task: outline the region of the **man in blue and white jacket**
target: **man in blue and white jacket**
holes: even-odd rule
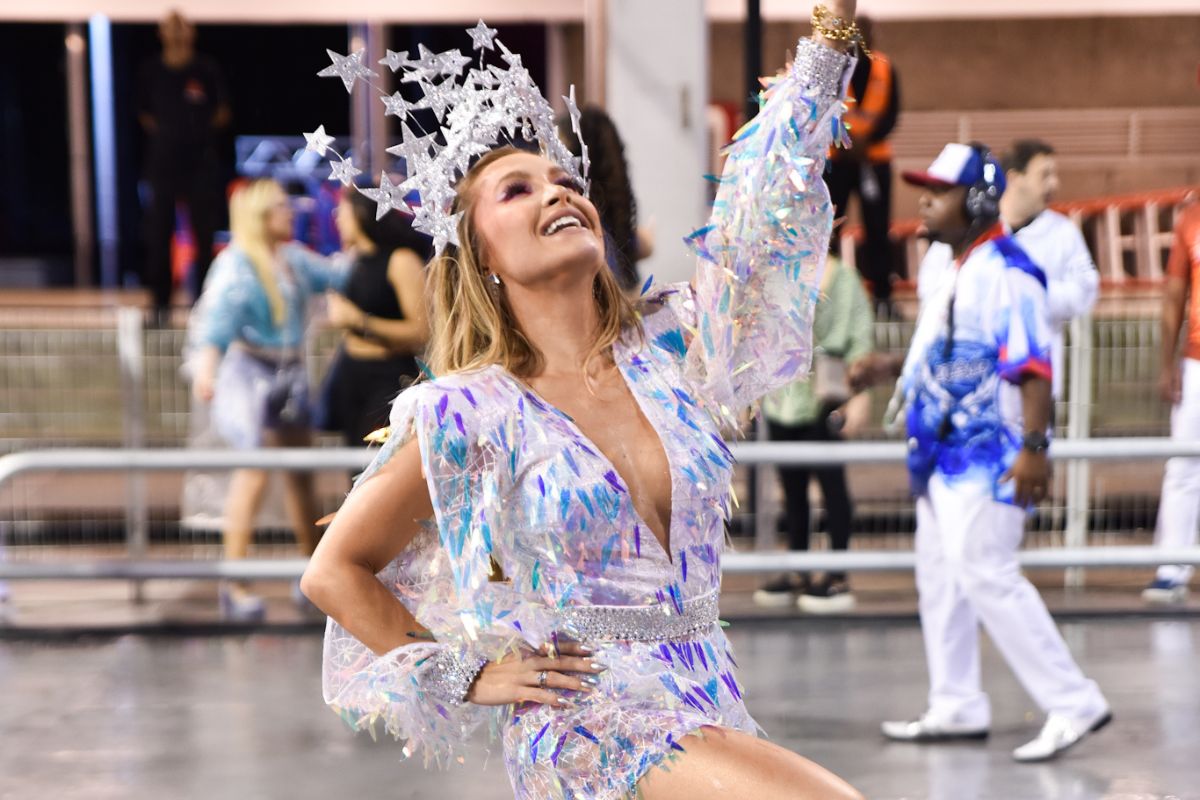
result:
[[[920,613],[931,685],[928,709],[918,720],[883,723],[883,735],[895,740],[926,741],[987,737],[991,723],[990,704],[981,688],[978,627],[981,622],[1024,687],[1049,717],[1038,736],[1012,753],[1019,762],[1051,759],[1111,720],[1110,707],[1098,688],[1076,665],[1036,589],[1021,575],[1017,557],[1028,508],[1046,496],[1049,472],[1047,452],[1051,399],[1051,332],[1047,322],[1045,274],[1005,231],[998,214],[1006,179],[999,164],[982,145],[949,144],[925,172],[905,173],[905,181],[921,186],[920,213],[932,244],[919,272],[920,317],[900,379],[906,403],[910,477],[917,502],[917,579]]]

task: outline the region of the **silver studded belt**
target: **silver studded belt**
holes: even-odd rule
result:
[[[718,593],[714,591],[706,595],[682,602],[682,612],[671,603],[652,606],[569,606],[563,609],[563,630],[582,642],[606,640],[647,642],[681,639],[709,629],[718,619]]]

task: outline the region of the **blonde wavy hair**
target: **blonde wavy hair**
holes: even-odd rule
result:
[[[271,242],[266,230],[266,219],[269,212],[282,199],[286,202],[287,196],[282,186],[273,179],[261,178],[253,180],[234,191],[230,201],[230,223],[231,243],[244,252],[251,262],[268,300],[273,322],[278,326],[286,320],[287,311],[279,285]]]
[[[459,182],[453,212],[464,212],[457,227],[460,246],[447,245],[431,265],[428,284],[430,297],[432,335],[428,351],[428,364],[435,377],[496,364],[519,376],[537,375],[543,365],[543,356],[521,330],[502,288],[490,283],[487,278],[488,267],[483,262],[483,245],[473,221],[474,187],[480,175],[489,165],[506,156],[525,151],[506,145],[484,155]],[[601,265],[592,287],[599,318],[595,338],[583,365],[584,371],[595,358],[607,355],[624,330],[633,325],[642,336],[640,317],[606,265]]]

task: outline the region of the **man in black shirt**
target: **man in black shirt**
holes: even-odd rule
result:
[[[144,174],[150,190],[146,211],[147,268],[145,278],[153,293],[156,312],[161,319],[169,307],[173,285],[170,246],[175,224],[176,202],[186,203],[195,243],[195,260],[193,270],[194,295],[198,295],[212,257],[213,239],[222,209],[221,167],[217,149],[218,135],[230,122],[228,92],[217,62],[194,53],[195,26],[175,11],[160,23],[159,36],[163,48],[161,57],[145,64],[139,79],[138,118],[149,139]]]
[[[853,144],[849,149],[833,148],[827,163],[826,180],[835,209],[835,219],[845,216],[851,194],[858,193],[865,238],[862,258],[857,263],[860,274],[870,283],[878,316],[891,319],[895,314],[891,301],[892,255],[889,234],[891,213],[892,149],[888,139],[897,122],[900,103],[897,74],[890,61],[880,52],[872,49],[870,56],[861,55],[852,76],[848,95],[849,109],[845,117]],[[868,48],[872,47],[872,24],[866,16],[856,19]]]

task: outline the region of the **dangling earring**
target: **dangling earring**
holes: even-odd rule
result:
[[[485,284],[486,290],[494,303],[500,303],[501,283],[499,276],[494,273],[487,273],[485,276]]]

